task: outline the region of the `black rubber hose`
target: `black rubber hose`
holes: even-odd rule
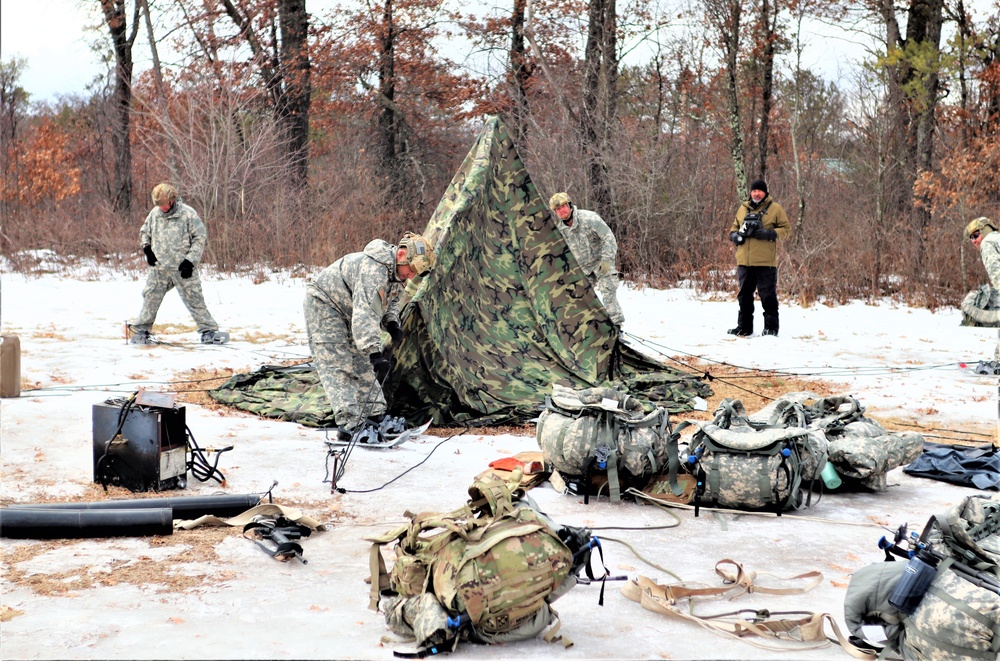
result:
[[[223,494],[225,495],[156,498],[60,503],[28,504],[11,504],[8,509],[59,510],[99,510],[168,508],[173,510],[173,519],[193,519],[208,514],[224,518],[237,515],[261,503],[261,494]]]
[[[7,508],[0,510],[0,537],[15,539],[55,539],[163,535],[171,535],[173,530],[171,508],[84,510]]]

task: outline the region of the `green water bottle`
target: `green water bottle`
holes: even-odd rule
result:
[[[821,473],[821,477],[827,489],[834,490],[841,486],[842,482],[841,478],[833,465],[831,461],[827,461]]]

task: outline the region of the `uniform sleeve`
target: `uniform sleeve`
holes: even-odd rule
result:
[[[993,288],[1000,289],[1000,241],[996,242],[991,241],[987,242],[985,240],[981,245],[981,257]]]
[[[600,241],[600,261],[605,262],[609,262],[614,265],[618,247],[616,239],[613,233],[605,222],[598,216],[594,224],[593,229]]]
[[[194,264],[198,264],[201,260],[207,243],[207,230],[205,225],[196,212],[189,207],[187,211],[189,216],[188,221],[189,245],[190,246],[185,254],[184,258]]]
[[[151,245],[152,241],[152,223],[153,211],[150,211],[140,229],[140,246]]]
[[[791,237],[792,231],[791,226],[783,207],[777,204],[773,204],[776,208],[775,221],[775,225],[774,229],[777,235],[777,240],[786,240]]]
[[[372,262],[372,266],[364,269],[359,283],[355,286],[352,297],[352,335],[358,350],[367,355],[381,350],[381,335],[380,324],[383,314],[384,305],[382,296],[387,295],[388,279],[383,266]]]

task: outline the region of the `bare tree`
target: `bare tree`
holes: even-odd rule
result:
[[[742,132],[737,76],[742,10],[742,0],[704,0],[707,18],[714,31],[723,55],[723,74],[725,79],[726,116],[730,132],[730,154],[734,170],[737,196],[742,199],[748,195],[745,155]]]
[[[609,135],[616,118],[618,93],[617,26],[616,0],[589,0],[588,37],[585,49],[583,110],[581,117],[586,152],[588,156],[588,169],[592,204],[614,232],[617,228],[617,222],[608,175],[607,161],[609,146]]]
[[[239,0],[239,7],[231,0],[221,0],[222,6],[239,30],[241,36],[250,48],[260,75],[268,92],[275,114],[284,130],[289,155],[291,182],[298,187],[306,187],[308,179],[308,148],[311,83],[310,78],[310,60],[307,41],[309,20],[304,0],[265,0],[261,3]],[[260,14],[264,14],[266,26],[271,34],[270,44],[264,43],[253,24]],[[257,4],[268,4],[277,1],[277,15],[267,7],[258,7]]]
[[[114,209],[125,216],[130,212],[132,199],[132,160],[130,134],[130,126],[132,106],[132,85],[133,65],[132,48],[137,34],[140,6],[138,2],[133,6],[131,28],[128,24],[125,0],[100,0],[105,22],[110,34],[115,58],[114,90],[112,97],[114,119],[112,127],[112,142],[115,160],[115,171],[111,194]]]

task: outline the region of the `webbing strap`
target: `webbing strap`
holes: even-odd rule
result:
[[[740,640],[762,649],[777,651],[795,651],[827,647],[831,641],[825,634],[825,624],[829,622],[838,643],[851,656],[868,661],[876,661],[875,656],[851,643],[841,631],[835,620],[827,613],[815,613],[799,611],[787,612],[771,612],[765,609],[757,610],[747,609],[709,616],[699,616],[683,609],[665,597],[665,586],[660,586],[650,579],[641,576],[628,582],[622,589],[623,595],[653,612],[690,621],[718,634]],[[749,634],[778,641],[799,643],[793,648],[765,644],[746,639]],[[802,615],[794,619],[772,618],[773,615]]]
[[[381,590],[390,589],[390,583],[385,563],[380,551],[382,543],[376,542],[371,545],[369,562],[370,568],[370,581],[371,585],[369,609],[377,612],[380,594]]]

